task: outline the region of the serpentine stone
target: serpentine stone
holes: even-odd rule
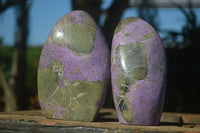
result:
[[[46,117],[51,118],[80,121],[93,121],[96,115],[104,100],[107,89],[107,84],[110,78],[110,57],[108,48],[106,42],[102,33],[92,18],[86,12],[77,10],[79,11],[74,11],[60,18],[52,29],[42,50],[39,63],[38,74],[38,88],[39,100],[41,108],[43,112]]]
[[[120,122],[125,124],[142,125],[157,125],[159,124],[164,102],[165,93],[166,71],[166,59],[165,54],[160,37],[151,25],[144,21],[138,18],[131,17],[123,20],[119,23],[115,30],[112,46],[111,59],[111,74],[113,94],[114,101],[118,116]]]

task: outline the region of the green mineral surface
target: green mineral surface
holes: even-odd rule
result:
[[[116,50],[116,52],[120,53],[120,63],[121,61],[120,67],[125,74],[126,75],[128,76],[130,81],[128,82],[133,82],[136,78],[136,80],[140,80],[144,79],[147,75],[147,56],[145,44],[140,42],[136,42],[126,45],[119,45]]]
[[[96,106],[101,98],[103,94],[103,90],[104,84],[102,81],[98,81],[94,82],[90,81],[79,81],[81,80],[74,81],[70,81],[66,79],[61,79],[62,77],[62,64],[54,62],[50,65],[44,69],[38,69],[38,80],[39,98],[41,102],[46,104],[47,106],[44,111],[45,111],[48,117],[55,117],[61,114],[62,118],[64,119],[71,120],[88,121],[92,121],[94,118],[97,110]],[[64,87],[59,87],[59,83],[58,85],[59,80],[63,80],[61,81],[66,84],[65,85]],[[68,111],[63,111],[63,110],[67,110]]]
[[[64,45],[68,48],[79,54],[79,55],[86,54],[90,53],[93,49],[94,47],[95,38],[96,38],[97,27],[92,19],[89,17],[82,23],[74,23],[73,20],[74,18],[69,15],[65,16],[57,22],[54,28],[54,32],[52,33],[51,38],[54,44],[61,45],[63,44]]]
[[[115,35],[117,33],[122,29],[123,25],[126,25],[132,22],[139,20],[138,18],[133,17],[129,17],[125,19],[120,22],[117,26],[114,32]],[[125,35],[127,35],[126,33]]]

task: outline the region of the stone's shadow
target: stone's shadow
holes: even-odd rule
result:
[[[96,121],[93,122],[118,122],[118,119],[110,118],[101,118]]]
[[[95,122],[118,122],[118,119],[110,117],[111,115],[112,117],[112,113],[108,112],[102,112],[104,113],[99,113],[94,121]]]
[[[181,126],[181,123],[173,122],[159,122],[161,123],[157,126]]]
[[[193,128],[197,126],[197,124],[191,123],[184,123],[180,122],[182,123],[172,122],[159,122],[161,123],[157,126],[172,126],[185,127]]]

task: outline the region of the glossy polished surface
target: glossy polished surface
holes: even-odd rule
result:
[[[43,112],[47,117],[52,118],[69,120],[84,121],[93,121],[94,118],[104,100],[107,89],[107,83],[110,77],[110,57],[108,47],[103,35],[98,27],[93,20],[86,12],[82,11],[74,11],[59,19],[55,25],[52,29],[43,48],[40,58],[38,72],[38,89],[40,105]]]
[[[111,61],[111,76],[112,80],[113,96],[118,116],[120,122],[125,124],[144,125],[158,125],[160,120],[164,102],[165,89],[166,75],[166,63],[165,54],[160,37],[153,28],[153,27],[146,22],[138,18],[131,17],[123,20],[119,23],[115,30],[112,46]]]

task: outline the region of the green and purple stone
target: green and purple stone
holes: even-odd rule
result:
[[[78,11],[73,11],[59,19],[52,29],[42,50],[39,62],[38,75],[38,89],[39,99],[40,105],[44,115],[49,118],[61,119],[75,121],[93,121],[100,108],[104,101],[107,90],[107,85],[110,78],[110,56],[107,44],[103,35],[100,29],[96,24],[89,14],[83,11],[77,10]]]
[[[141,125],[158,125],[160,121],[164,103],[165,92],[166,74],[166,59],[165,54],[160,37],[152,26],[146,22],[141,19],[133,17],[129,17],[121,21],[116,28],[115,31],[112,44],[111,61],[111,73],[113,96],[115,105],[120,123],[126,124]]]

